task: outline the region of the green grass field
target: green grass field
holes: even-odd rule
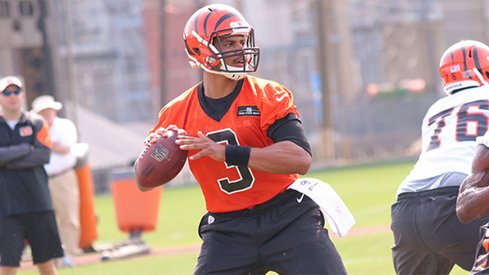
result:
[[[331,169],[311,172],[307,176],[321,179],[330,184],[343,199],[353,214],[357,222],[352,230],[352,234],[342,238],[333,236],[333,241],[337,247],[345,263],[348,273],[362,275],[395,274],[393,269],[390,248],[393,242],[392,234],[389,229],[390,219],[390,206],[394,202],[396,190],[399,184],[412,167],[413,162],[396,163],[347,168]],[[197,233],[197,226],[201,216],[205,212],[203,199],[199,187],[187,187],[185,188],[169,188],[164,190],[162,197],[157,227],[155,231],[143,234],[143,239],[153,248],[197,245],[201,243]],[[189,252],[176,255],[156,257],[135,257],[130,259],[104,262],[98,264],[79,266],[72,269],[60,269],[58,274],[101,274],[129,274],[192,274],[196,262],[197,252]],[[99,220],[99,237],[96,243],[108,243],[126,240],[128,236],[117,228],[114,206],[110,195],[96,196],[96,209]],[[466,274],[468,273],[456,267],[451,274]],[[20,274],[36,274],[35,270],[21,270]]]

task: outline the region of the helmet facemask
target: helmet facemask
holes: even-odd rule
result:
[[[255,45],[253,30],[248,27],[238,27],[240,28],[226,29],[214,32],[211,36],[210,40],[213,42],[210,48],[215,55],[216,56],[208,56],[208,62],[210,67],[214,72],[222,74],[229,78],[236,80],[241,79],[249,72],[255,72],[258,66],[259,60],[259,49]],[[222,42],[226,37],[241,34],[248,35],[243,49],[227,51],[220,51],[223,47]],[[233,66],[226,63],[226,60],[234,59],[233,58],[241,60],[244,66]]]

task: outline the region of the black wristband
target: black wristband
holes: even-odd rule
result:
[[[250,154],[251,148],[248,146],[230,145],[226,145],[225,152],[226,163],[230,165],[244,166],[248,166],[249,158],[250,160]]]

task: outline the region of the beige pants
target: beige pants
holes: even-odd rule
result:
[[[80,253],[79,243],[80,237],[80,222],[79,211],[80,203],[78,181],[74,170],[68,170],[68,171],[53,177],[49,177],[49,187],[56,216],[61,239],[64,249],[66,255],[73,256]]]

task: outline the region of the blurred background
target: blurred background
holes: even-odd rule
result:
[[[488,44],[489,0],[460,1],[456,0],[236,0],[207,1],[197,0],[0,0],[0,76],[12,74],[22,76],[26,84],[28,104],[36,97],[43,94],[51,94],[65,106],[62,115],[74,121],[78,128],[81,141],[90,145],[89,161],[93,172],[97,192],[106,192],[109,179],[116,169],[130,168],[142,148],[142,142],[148,131],[157,120],[157,113],[163,105],[200,80],[200,70],[190,69],[184,50],[182,31],[188,17],[197,9],[207,4],[217,2],[231,5],[239,9],[254,28],[257,42],[262,52],[257,76],[278,81],[292,90],[314,153],[315,168],[417,157],[418,152],[421,120],[430,104],[443,95],[438,74],[439,57],[448,46],[463,39],[474,39]],[[185,169],[173,184],[192,183],[192,178]]]

